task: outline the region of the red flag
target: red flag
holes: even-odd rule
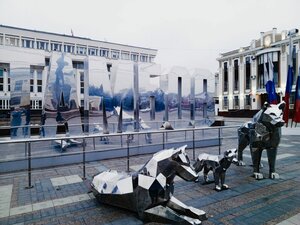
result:
[[[294,115],[292,121],[298,123],[300,122],[300,77],[298,74],[297,79],[295,92],[295,96],[294,111]]]

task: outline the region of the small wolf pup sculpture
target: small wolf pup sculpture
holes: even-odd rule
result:
[[[208,178],[208,174],[211,170],[213,171],[215,186],[215,190],[220,191],[223,189],[228,189],[229,187],[225,183],[225,175],[226,171],[230,166],[232,162],[236,163],[237,161],[235,157],[236,157],[237,150],[235,149],[230,149],[225,151],[223,156],[219,155],[212,155],[204,153],[203,153],[198,156],[197,160],[194,165],[194,168],[197,174],[198,173],[203,169],[204,181],[206,183],[210,183]],[[221,183],[220,185],[218,184]]]
[[[252,121],[247,122],[238,129],[238,165],[245,165],[243,161],[243,151],[249,144],[253,166],[253,176],[257,179],[263,179],[263,174],[259,172],[262,152],[265,148],[267,151],[267,155],[269,166],[269,178],[275,179],[280,177],[275,171],[275,164],[277,152],[277,148],[280,142],[281,134],[281,127],[285,124],[282,118],[285,105],[284,101],[276,105],[265,103],[263,108],[253,117]]]

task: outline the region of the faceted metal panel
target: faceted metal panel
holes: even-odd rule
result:
[[[10,98],[11,116],[11,138],[15,139],[16,138],[26,138],[30,137],[30,126],[29,128],[30,122],[30,68],[12,68],[10,71],[10,88],[11,88],[10,92],[11,100]]]
[[[187,206],[172,196],[174,189],[174,179],[176,175],[188,181],[192,181],[197,180],[198,176],[190,165],[190,162],[185,152],[186,145],[176,149],[169,149],[160,151],[154,155],[138,172],[129,174],[110,170],[102,172],[94,177],[91,185],[94,195],[100,202],[120,207],[136,212],[140,219],[158,222],[168,221],[177,224],[200,224],[202,220],[206,219],[205,212],[189,206]],[[157,208],[157,207],[159,207],[159,214]]]
[[[53,52],[50,59],[50,69],[47,81],[45,93],[44,104],[44,110],[46,115],[45,126],[45,136],[54,136],[57,134],[78,134],[82,133],[81,121],[79,109],[77,87],[72,64],[71,58],[63,53],[59,53]]]

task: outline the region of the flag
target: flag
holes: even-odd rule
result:
[[[273,79],[273,67],[274,67],[272,62],[268,57],[269,70],[269,74],[268,74],[266,66],[266,64],[264,64],[264,77],[265,81],[266,91],[268,95],[268,102],[271,104],[277,104],[277,96],[275,88],[275,85]]]
[[[287,80],[286,85],[285,95],[284,100],[286,103],[285,109],[284,110],[283,119],[288,125],[289,113],[289,102],[290,94],[292,89],[293,77],[293,69],[292,65],[289,65],[288,68]]]
[[[294,114],[292,120],[294,122],[299,123],[300,121],[300,76],[298,73],[297,79],[295,93],[295,97],[294,110]]]

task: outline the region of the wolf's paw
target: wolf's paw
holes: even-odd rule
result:
[[[218,185],[216,185],[215,188],[216,191],[221,191],[223,189]]]
[[[222,187],[223,190],[225,190],[229,189],[229,186],[225,184],[223,184]]]
[[[280,177],[278,173],[274,173],[274,172],[270,174],[270,178],[273,179],[279,179]]]
[[[246,164],[241,160],[240,160],[235,164],[238,166],[246,166]]]
[[[260,180],[263,179],[263,174],[262,173],[258,173],[254,172],[253,175],[256,180]]]

